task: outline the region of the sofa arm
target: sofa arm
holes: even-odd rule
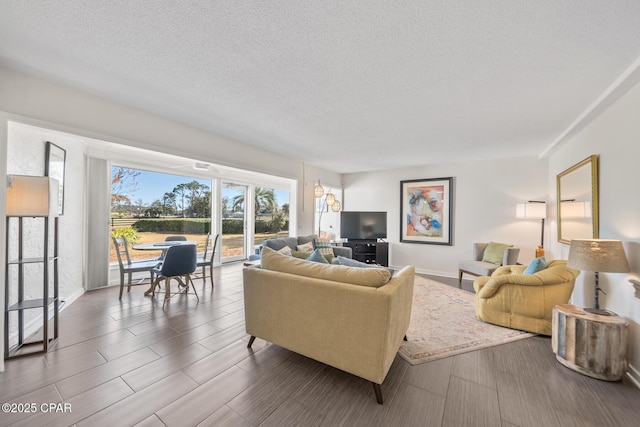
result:
[[[535,286],[540,286],[545,284],[538,275],[511,274],[495,275],[496,271],[485,283],[481,284],[479,283],[477,294],[477,298],[490,298],[498,292],[503,285]]]
[[[347,258],[353,258],[352,249],[352,248],[344,246],[334,246],[333,248],[333,252],[335,257],[340,256]]]
[[[505,251],[503,255],[503,260],[502,265],[513,265],[517,264],[520,248],[519,248],[510,247],[505,249]]]

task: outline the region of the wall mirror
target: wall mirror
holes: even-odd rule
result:
[[[559,242],[569,244],[572,239],[599,239],[599,231],[598,180],[598,155],[592,155],[557,175],[557,233]]]

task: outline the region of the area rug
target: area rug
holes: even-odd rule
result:
[[[414,292],[411,321],[407,334],[408,341],[403,342],[399,351],[401,356],[410,364],[415,365],[463,353],[506,343],[533,336],[533,334],[502,327],[482,322],[475,317],[474,304],[474,294],[417,275],[414,284]]]

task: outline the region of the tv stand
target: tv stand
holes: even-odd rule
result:
[[[388,253],[388,242],[379,242],[376,240],[351,240],[343,243],[343,246],[349,247],[352,249],[353,259],[369,264],[377,264],[388,267],[389,258]]]

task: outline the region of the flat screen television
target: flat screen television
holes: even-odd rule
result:
[[[344,239],[353,240],[374,240],[387,237],[387,212],[375,212],[353,211],[342,211],[341,216],[340,237]]]

